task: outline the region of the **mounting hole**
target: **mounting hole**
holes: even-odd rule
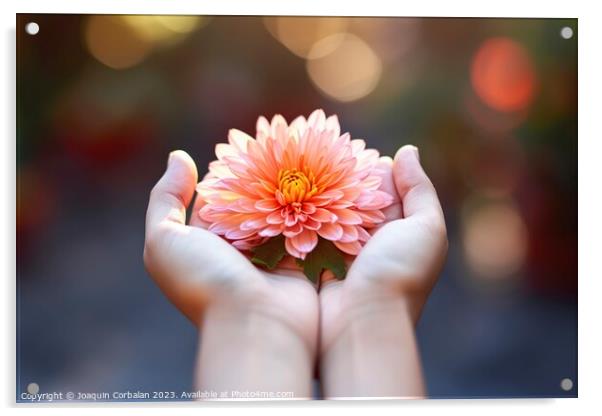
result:
[[[573,31],[571,27],[566,26],[561,29],[560,34],[562,38],[567,39],[567,40],[572,38],[573,36]]]
[[[36,35],[39,31],[40,29],[38,24],[34,22],[29,22],[31,23],[27,23],[25,27],[25,31],[30,35]]]
[[[568,391],[572,390],[573,386],[573,381],[569,378],[565,378],[561,380],[560,386],[564,391]]]
[[[33,395],[37,394],[39,391],[39,385],[36,383],[29,383],[27,387],[27,392]]]

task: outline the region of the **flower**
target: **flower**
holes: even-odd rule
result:
[[[210,231],[223,236],[240,250],[249,250],[282,233],[285,238],[285,249],[292,257],[303,259],[316,247],[319,237],[333,242],[340,251],[357,256],[363,244],[371,237],[367,230],[383,222],[386,218],[381,210],[392,203],[394,197],[380,189],[382,171],[378,168],[379,152],[373,149],[365,149],[365,142],[359,139],[351,140],[349,132],[341,135],[338,118],[334,115],[327,118],[322,110],[315,110],[307,120],[300,115],[289,126],[283,116],[275,115],[270,123],[264,116],[258,118],[255,139],[236,129],[229,130],[228,143],[217,144],[215,152],[218,160],[209,163],[209,172],[196,188],[203,203],[198,215],[207,223]]]

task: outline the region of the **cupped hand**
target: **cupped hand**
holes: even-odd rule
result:
[[[197,326],[201,325],[206,311],[213,306],[227,308],[236,320],[236,314],[260,313],[285,325],[301,337],[311,349],[315,348],[318,330],[318,297],[314,286],[298,271],[283,266],[271,272],[262,271],[253,265],[248,258],[220,237],[206,230],[206,226],[196,214],[201,204],[200,200],[196,200],[190,224],[186,224],[186,210],[193,198],[197,181],[197,169],[189,155],[181,150],[170,153],[166,172],[151,191],[146,220],[146,231],[144,253],[145,266],[152,277],[171,302]]]
[[[435,283],[445,260],[448,245],[444,216],[434,187],[420,164],[417,147],[408,145],[399,149],[394,159],[382,157],[380,161],[383,172],[382,189],[394,195],[395,202],[385,210],[386,222],[374,231],[373,235],[356,258],[351,263],[345,281],[335,281],[329,273],[323,273],[320,293],[322,349],[328,348],[356,313],[366,314],[375,309],[385,308],[390,301],[406,303],[412,321],[416,323],[427,297]]]
[[[388,221],[378,228],[357,257],[351,262],[346,280],[337,282],[324,273],[320,293],[320,304],[314,287],[297,268],[293,261],[285,261],[274,271],[268,272],[257,268],[240,252],[218,236],[206,230],[206,226],[195,213],[200,209],[200,200],[196,200],[190,224],[186,225],[186,209],[192,201],[197,180],[196,165],[185,152],[177,151],[170,154],[167,170],[151,192],[147,215],[144,260],[149,273],[175,306],[198,326],[208,308],[214,305],[231,305],[234,314],[258,311],[281,321],[295,332],[311,347],[315,347],[320,319],[322,348],[332,342],[346,322],[349,314],[374,305],[384,305],[390,300],[403,299],[415,323],[442,267],[447,251],[447,241],[444,217],[434,188],[421,166],[416,148],[412,146],[403,146],[393,159],[381,157],[383,176],[382,188],[395,196],[395,202],[384,211]]]

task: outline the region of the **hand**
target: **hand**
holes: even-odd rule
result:
[[[420,165],[417,149],[413,146],[404,146],[396,153],[394,161],[386,157],[380,158],[384,173],[382,188],[396,197],[395,202],[384,211],[388,221],[378,228],[357,257],[351,263],[346,279],[340,282],[335,280],[327,273],[323,273],[320,295],[321,315],[321,355],[324,359],[322,370],[330,373],[334,386],[345,378],[345,368],[355,364],[351,361],[338,365],[347,350],[360,348],[352,345],[336,346],[343,343],[352,344],[363,337],[375,337],[379,329],[384,332],[385,342],[391,341],[392,355],[415,349],[413,328],[406,328],[398,337],[391,334],[403,326],[406,318],[409,326],[415,326],[422,308],[443,266],[448,247],[444,217],[433,185]],[[416,380],[413,384],[390,390],[388,395],[404,394],[421,395],[421,373],[416,351],[403,362],[398,371],[384,363],[381,376],[400,376],[404,371],[406,380]],[[362,328],[371,331],[361,334],[352,328],[356,320],[362,320]],[[374,352],[386,361],[386,346],[379,345]],[[378,363],[372,362],[370,375],[379,374]],[[338,351],[339,357],[327,357],[332,349]],[[360,347],[364,352],[370,348]],[[356,393],[365,395],[361,390]],[[388,335],[394,337],[387,340]]]
[[[270,273],[257,269],[246,257],[220,237],[204,229],[205,225],[196,214],[200,208],[201,201],[196,201],[190,224],[186,226],[186,209],[192,200],[197,182],[197,169],[189,155],[181,150],[170,153],[167,170],[151,192],[147,214],[144,259],[147,270],[171,302],[197,326],[201,325],[211,310],[220,310],[219,316],[228,315],[228,319],[235,321],[251,314],[259,314],[265,319],[276,322],[285,330],[293,334],[304,344],[312,360],[316,349],[318,329],[318,300],[315,287],[299,272],[282,267]]]

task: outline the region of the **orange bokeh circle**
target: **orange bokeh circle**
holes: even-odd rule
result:
[[[518,43],[508,38],[499,37],[489,39],[483,42],[474,56],[471,69],[471,77],[472,85],[480,99],[495,110],[509,112],[525,109],[532,101],[535,92],[536,76],[533,63],[527,51]]]

